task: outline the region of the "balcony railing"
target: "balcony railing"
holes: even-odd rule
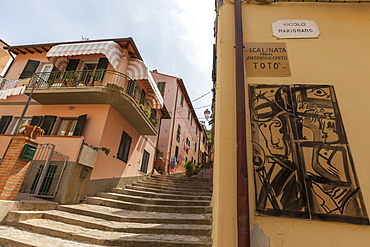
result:
[[[153,125],[156,128],[158,124],[158,118],[152,113],[151,106],[147,100],[144,92],[137,82],[133,80],[125,74],[116,71],[103,69],[105,70],[94,70],[72,71],[39,72],[34,73],[28,86],[28,89],[34,88],[39,89],[73,88],[76,87],[80,88],[87,87],[107,87],[114,91],[125,94],[126,96],[130,96],[136,103]]]

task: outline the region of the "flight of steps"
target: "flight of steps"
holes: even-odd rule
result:
[[[73,205],[59,205],[56,210],[40,211],[18,211],[10,212],[7,217],[6,226],[0,226],[0,244],[8,244],[12,246],[117,246],[144,247],[167,246],[172,247],[212,246],[211,233],[211,208],[210,204],[212,192],[212,183],[210,179],[190,178],[181,175],[156,176],[123,188],[117,188],[104,192],[99,193],[95,196],[86,198],[86,203]],[[33,241],[31,235],[35,235]]]

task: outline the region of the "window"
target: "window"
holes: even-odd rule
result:
[[[142,161],[140,171],[146,174],[147,172],[148,164],[150,155],[148,151],[144,150],[143,157],[142,156]]]
[[[181,127],[182,126],[178,125],[177,134],[176,138],[177,142],[180,142],[181,137],[180,139],[181,130]]]
[[[175,157],[178,158],[179,151],[179,147],[177,145],[175,148]]]
[[[121,139],[118,151],[117,158],[127,163],[128,159],[129,151],[130,151],[130,147],[132,140],[132,139],[124,130],[121,136]]]
[[[146,94],[143,88],[141,91],[141,93],[139,99],[139,104],[144,105],[145,104]]]
[[[81,136],[82,132],[87,116],[86,114],[78,117],[63,117],[59,118],[56,116],[47,115],[43,116],[24,117],[22,121],[19,125],[27,124],[41,127],[45,131],[45,135],[52,135],[77,136]],[[7,116],[3,116],[0,120],[0,134],[11,134],[18,130],[16,130],[20,117]]]
[[[4,134],[10,123],[12,119],[12,116],[2,116],[0,120],[0,134]]]
[[[158,82],[157,85],[160,92],[163,97],[164,95],[166,82]]]
[[[20,117],[13,117],[13,118],[8,127],[6,130],[5,134],[12,134],[16,131],[19,131],[16,128],[18,123],[20,119]],[[18,125],[20,126],[26,124],[30,124],[31,120],[31,117],[25,117],[21,120],[23,121]]]
[[[196,127],[196,135],[198,135],[198,127]]]
[[[194,151],[197,151],[197,143],[194,143]]]
[[[181,94],[180,106],[183,107],[184,100],[184,96],[182,95]]]
[[[44,129],[46,135],[49,135],[53,132],[55,136],[56,135],[71,136],[81,136],[82,134],[82,130],[84,126],[87,116],[86,114],[78,117],[62,117],[58,119],[56,127],[54,132],[52,131],[55,120],[56,122],[56,117],[54,116],[45,116],[44,119],[43,123],[41,127],[42,128]]]
[[[191,114],[190,115],[191,112],[189,108],[188,113],[188,120],[190,120]]]
[[[28,78],[32,77],[33,74],[36,70],[40,62],[38,61],[32,60],[28,60],[26,65],[23,70],[19,78],[20,79]]]
[[[59,135],[72,136],[77,123],[77,118],[61,118],[59,122],[58,126],[55,132],[55,135]]]

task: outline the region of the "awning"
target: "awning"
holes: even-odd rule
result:
[[[83,55],[94,54],[101,54],[105,55],[112,66],[116,70],[120,62],[123,53],[122,49],[116,42],[112,41],[107,41],[105,42],[94,42],[71,44],[66,44],[53,46],[47,54],[46,57],[59,69],[63,71],[65,70],[69,61],[71,56]]]
[[[163,98],[150,72],[147,67],[144,63],[143,61],[136,59],[130,59],[127,70],[127,74],[131,79],[136,80],[143,80],[146,85],[148,89],[148,93],[147,96],[148,100],[152,103],[152,108],[159,109],[163,108]]]

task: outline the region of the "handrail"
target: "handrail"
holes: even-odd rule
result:
[[[101,69],[99,70],[90,70],[68,71],[39,72],[35,72],[32,77],[30,82],[27,87],[29,89],[33,88],[38,89],[73,87],[95,87],[97,86],[110,88],[116,91],[119,87],[119,92],[124,94],[132,98],[143,112],[145,116],[149,119],[153,126],[157,127],[158,121],[157,117],[151,114],[152,108],[143,91],[143,90],[138,83],[127,75],[118,71]]]

